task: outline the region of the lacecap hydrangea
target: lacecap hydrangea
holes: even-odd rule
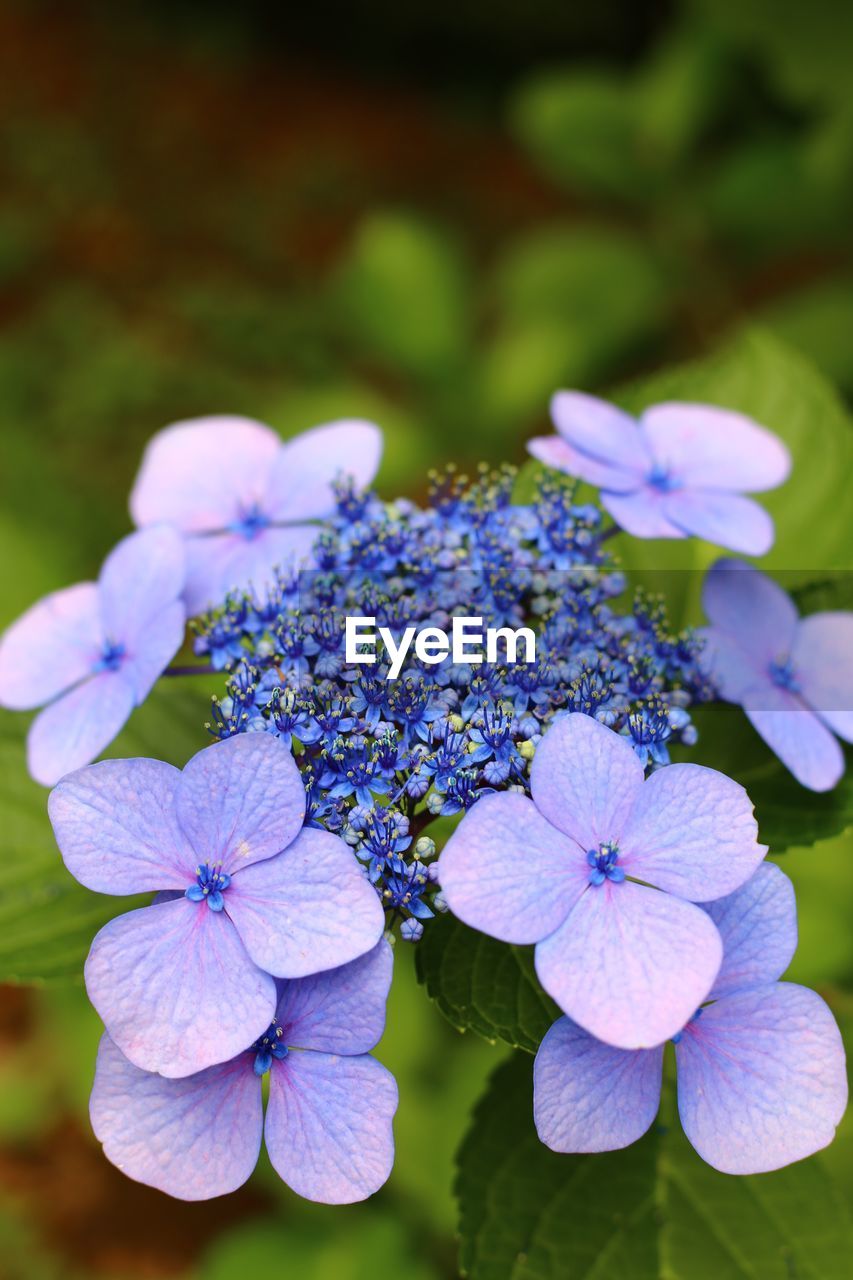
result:
[[[96,892],[155,894],[151,905],[115,918],[94,940],[84,976],[105,1027],[92,1099],[92,1123],[108,1157],[132,1177],[188,1200],[231,1191],[251,1174],[264,1133],[272,1164],[297,1193],[333,1204],[366,1197],[391,1171],[396,1084],[370,1054],[382,1033],[394,937],[416,943],[440,911],[511,944],[535,944],[538,978],[566,1013],[545,1038],[536,1061],[535,1119],[541,1138],[556,1150],[605,1150],[635,1140],[656,1112],[663,1042],[676,1041],[684,1128],[702,1156],[731,1173],[778,1166],[826,1145],[844,1108],[843,1051],[830,1013],[814,994],[778,982],[793,949],[791,886],[765,859],[749,796],[736,782],[700,764],[670,763],[670,748],[696,746],[691,707],[718,694],[748,703],[709,660],[725,646],[668,626],[663,601],[633,591],[610,552],[612,535],[703,537],[755,554],[772,542],[772,522],[746,494],[778,485],[790,469],[787,451],[769,432],[739,415],[700,405],[653,406],[637,421],[598,400],[564,392],[553,401],[559,436],[529,446],[549,466],[522,502],[513,468],[432,475],[427,505],[383,501],[370,487],[380,459],[379,429],[358,420],[329,424],[283,444],[270,428],[241,418],[212,418],[170,426],[149,445],[130,503],[142,538],[168,542],[181,573],[162,590],[155,572],[117,591],[135,621],[124,640],[99,623],[94,641],[38,701],[74,695],[74,682],[126,669],[128,710],[170,660],[180,640],[145,621],[173,604],[190,615],[197,670],[224,673],[207,728],[213,741],[179,771],[154,759],[90,763],[123,723],[87,694],[87,721],[65,706],[56,769],[49,811],[68,870]],[[0,641],[0,692],[9,706],[37,703],[27,637],[62,638],[75,654],[76,619],[46,601]],[[412,636],[446,632],[461,618],[503,635],[503,648],[433,661]],[[739,1055],[730,1077],[702,1064],[726,1036]],[[602,507],[582,500],[567,473],[602,488]],[[372,626],[371,642],[348,648],[348,618]],[[456,825],[442,852],[428,830],[439,817]],[[768,1049],[780,1068],[757,1082],[756,1054]],[[747,1041],[731,1039],[732,1013],[748,1017]],[[786,1120],[772,1131],[760,1119],[770,1102]],[[509,633],[534,638],[521,659]],[[760,676],[781,687],[761,653]],[[265,1120],[260,1080],[270,1076]]]

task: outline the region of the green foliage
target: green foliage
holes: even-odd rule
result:
[[[633,112],[634,100],[630,90],[615,73],[573,70],[564,74],[559,72],[538,76],[521,90],[512,105],[511,120],[516,134],[545,170],[557,178],[605,195],[628,200],[642,200],[646,193]]]
[[[849,95],[849,50],[853,34],[853,16],[849,6],[830,0],[814,0],[806,7],[793,0],[697,0],[697,7],[721,33],[760,57],[780,87],[800,101],[811,106],[845,101]]]
[[[484,412],[495,417],[542,413],[555,386],[592,383],[611,372],[627,354],[648,348],[667,320],[670,292],[666,264],[641,238],[616,229],[552,227],[529,233],[510,246],[496,267],[493,289],[500,324],[483,360],[481,392]]]
[[[766,325],[783,340],[814,361],[823,374],[848,394],[853,393],[853,370],[850,366],[848,335],[853,328],[853,279],[834,280],[814,284],[771,302],[760,313],[761,323]]]
[[[495,1072],[459,1152],[456,1190],[459,1198],[462,1271],[475,1280],[607,1280],[616,1275],[632,1280],[780,1280],[845,1280],[853,1244],[853,1229],[845,1201],[816,1158],[772,1174],[741,1178],[727,1177],[708,1167],[688,1145],[675,1118],[664,1127],[658,1125],[626,1151],[590,1156],[556,1155],[539,1143],[532,1120],[531,1060],[516,1054]]]
[[[418,219],[397,214],[374,214],[362,223],[339,273],[336,292],[345,318],[358,345],[425,379],[438,377],[457,365],[467,345],[467,306],[466,275],[462,261],[447,237]]]
[[[336,1217],[334,1231],[319,1231],[322,1208],[316,1208],[301,1221],[277,1222],[271,1219],[260,1219],[233,1230],[222,1237],[206,1252],[197,1280],[236,1280],[241,1276],[266,1273],[277,1258],[282,1260],[284,1272],[304,1280],[367,1280],[399,1274],[404,1257],[406,1280],[437,1280],[441,1273],[425,1253],[421,1256],[410,1253],[405,1226],[389,1214],[383,1216],[359,1205],[347,1218]]]
[[[416,960],[418,978],[449,1022],[460,1031],[471,1030],[493,1042],[498,1040],[534,1053],[544,1034],[559,1014],[557,1007],[542,990],[535,976],[532,949],[505,945],[470,928],[449,914],[432,922],[417,947]]]
[[[147,898],[116,898],[94,893],[77,884],[66,870],[55,844],[46,809],[48,793],[25,775],[24,717],[5,712],[0,713],[0,811],[3,815],[3,882],[0,900],[0,981],[38,983],[81,979],[83,963],[94,933],[107,921],[124,910],[144,904]],[[202,727],[207,705],[203,686],[190,680],[164,681],[132,718],[126,730],[114,742],[108,754],[115,757],[153,756],[182,766],[193,752],[205,744],[206,736]]]
[[[517,92],[511,104],[511,122],[518,137],[548,174],[583,191],[640,206],[667,199],[679,167],[720,114],[732,76],[732,65],[720,40],[688,23],[672,28],[633,75],[605,68],[581,70],[573,66],[557,71],[535,73]]]
[[[829,792],[815,793],[799,785],[778,760],[751,775],[747,772],[739,777],[754,802],[762,841],[768,843],[772,852],[777,853],[792,847],[811,845],[848,831],[853,825],[853,780],[848,759],[847,771],[837,786]]]

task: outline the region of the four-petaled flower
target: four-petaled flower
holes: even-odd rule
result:
[[[27,747],[29,772],[38,782],[50,787],[64,775],[89,763],[109,745],[179,649],[184,635],[185,613],[180,597],[185,583],[185,552],[180,538],[173,530],[162,526],[130,535],[121,541],[104,561],[97,583],[85,582],[47,595],[11,625],[0,640],[0,705],[16,711],[44,707],[30,728]]]
[[[300,773],[288,750],[270,735],[255,733],[232,738],[200,751],[182,771],[150,759],[106,760],[66,777],[50,795],[49,812],[60,851],[72,875],[94,891],[123,895],[162,890],[166,899],[114,918],[94,938],[85,968],[86,989],[112,1040],[135,1066],[173,1077],[186,1076],[232,1057],[270,1026],[276,1006],[275,976],[294,979],[344,964],[372,948],[383,933],[384,915],[377,896],[346,843],[334,834],[303,826],[306,798]]]
[[[722,698],[741,705],[755,728],[800,783],[814,791],[825,791],[836,785],[845,770],[843,751],[833,734],[853,743],[853,612],[824,611],[801,618],[792,598],[772,579],[740,561],[722,559],[707,573],[703,588],[703,605],[711,625],[704,633],[708,668]]]
[[[222,603],[231,590],[253,586],[260,591],[272,584],[276,567],[304,560],[319,533],[316,523],[335,511],[334,480],[346,473],[360,488],[370,483],[378,468],[383,443],[377,426],[357,419],[319,426],[285,442],[270,428],[249,418],[218,416],[175,423],[156,434],[147,447],[130,499],[131,515],[139,527],[161,522],[174,526],[186,539],[187,559],[186,606],[190,616]]]
[[[778,867],[767,862],[740,890],[705,906],[724,940],[724,961],[706,1003],[673,1038],[676,1044],[679,1113],[686,1136],[703,1159],[723,1173],[747,1174],[771,1171],[810,1155],[831,1143],[848,1101],[843,1042],[830,1010],[817,994],[799,985],[778,981],[795,953],[797,930],[793,887]],[[648,1130],[659,1110],[664,1046],[630,1052],[601,1043],[566,1017],[555,1022],[542,1041],[534,1065],[534,1119],[541,1140],[555,1151],[581,1153],[615,1150],[632,1144]]]
[[[107,1034],[101,1041],[90,1107],[92,1124],[108,1158],[130,1177],[183,1200],[203,1200],[235,1190],[251,1176],[264,1138],[270,1160],[282,1179],[301,1197],[334,1205],[366,1199],[386,1181],[394,1159],[392,1124],[398,1098],[395,1079],[370,1053],[382,1035],[392,968],[391,947],[383,940],[365,956],[339,968],[300,980],[279,982],[271,1025],[254,1043],[245,1035],[243,1049],[227,1062],[178,1080],[143,1071],[129,1061]],[[269,1100],[264,1118],[261,1077],[269,1071]]]
[[[769,490],[783,483],[790,471],[790,456],[784,444],[773,434],[740,413],[712,406],[673,402],[651,406],[637,419],[603,400],[577,392],[559,392],[552,398],[551,411],[558,436],[534,438],[528,445],[529,452],[540,461],[600,488],[602,505],[625,531],[640,538],[682,538],[693,535],[746,554],[762,555],[772,547],[774,532],[771,517],[743,493]]]
[[[710,991],[722,959],[722,944],[713,920],[694,903],[721,897],[746,882],[764,857],[749,797],[740,785],[714,770],[691,764],[668,765],[644,781],[644,768],[626,739],[581,713],[567,713],[553,723],[537,747],[531,771],[531,799],[517,793],[489,794],[476,801],[448,842],[438,864],[441,885],[451,910],[468,924],[505,942],[536,945],[536,970],[545,989],[574,1020],[598,1038],[623,1048],[652,1047],[677,1032]]]

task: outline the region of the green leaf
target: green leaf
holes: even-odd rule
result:
[[[539,1143],[532,1120],[531,1063],[525,1056],[515,1054],[493,1074],[459,1152],[456,1188],[460,1211],[461,1269],[474,1280],[610,1280],[771,1280],[846,1280],[853,1243],[853,1230],[846,1202],[817,1157],[771,1174],[739,1178],[720,1174],[704,1163],[687,1142],[676,1119],[665,1127],[658,1124],[640,1141],[623,1151],[591,1156],[556,1155]]]
[[[772,299],[755,314],[755,319],[770,329],[782,340],[791,344],[816,363],[824,375],[841,387],[849,395],[853,390],[853,366],[851,362],[848,335],[853,327],[853,279],[832,277]]]
[[[810,845],[847,832],[853,825],[853,774],[848,753],[847,771],[835,788],[829,792],[817,793],[800,786],[783,765],[775,760],[759,772],[746,771],[737,778],[746,787],[755,807],[761,840],[769,845],[772,853],[779,853],[789,848]]]
[[[94,933],[113,916],[148,901],[148,897],[116,898],[91,892],[78,884],[66,870],[57,849],[47,814],[47,791],[27,777],[25,762],[25,717],[6,712],[0,713],[0,810],[3,814],[3,873],[0,888],[0,982],[39,983],[81,979],[83,963]],[[107,753],[112,757],[152,756],[180,765],[209,740],[202,726],[209,706],[203,681],[197,677],[162,681]]]
[[[542,413],[555,386],[593,383],[612,373],[624,356],[646,350],[667,318],[670,295],[667,267],[640,238],[616,229],[556,227],[527,234],[511,245],[498,265],[493,286],[500,324],[486,351],[481,365],[478,397],[488,418],[519,418]]]
[[[496,1070],[473,1114],[472,1123],[459,1151],[456,1189],[460,1212],[460,1270],[474,1280],[582,1280],[658,1280],[654,1175],[657,1138],[653,1134],[624,1152],[587,1157],[558,1156],[539,1142],[532,1121],[531,1059],[515,1054]]]
[[[666,313],[668,302],[666,271],[645,241],[626,232],[595,227],[556,227],[529,233],[512,244],[499,265],[495,288],[502,313],[520,323],[543,321],[572,324],[580,334],[590,329],[595,345],[618,350],[658,325]]]
[[[793,0],[698,0],[698,10],[727,38],[760,57],[778,86],[801,102],[812,106],[849,101],[849,50],[853,34],[853,10],[835,0],[814,0],[806,7]]]
[[[471,929],[452,916],[447,915],[432,921],[416,949],[417,977],[449,1022],[460,1031],[472,1030],[492,1042],[499,1040],[534,1053],[544,1034],[559,1015],[557,1007],[541,989],[535,975],[531,948],[509,946]]]
[[[419,220],[395,214],[373,214],[362,223],[336,283],[339,302],[354,339],[383,358],[419,376],[437,377],[458,364],[468,342],[468,311],[466,303],[466,274],[464,264],[449,240]]]
[[[853,609],[853,574],[843,571],[841,572],[824,574],[794,587],[791,592],[801,614],[806,615],[816,612]]]
[[[634,117],[635,104],[632,93],[622,77],[608,72],[568,70],[536,76],[522,87],[511,105],[511,121],[515,134],[543,169],[557,179],[580,188],[635,203],[648,198],[649,179],[644,172]]]
[[[853,1229],[845,1199],[817,1157],[769,1174],[739,1177],[721,1174],[703,1162],[690,1145],[676,1122],[661,1138],[657,1172],[657,1182],[661,1221],[659,1243],[661,1276],[677,1280],[757,1280],[844,1280],[848,1275],[853,1248]]]

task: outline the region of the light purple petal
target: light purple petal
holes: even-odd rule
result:
[[[129,649],[140,632],[161,612],[178,601],[184,586],[186,562],[183,540],[175,529],[162,525],[140,531],[130,535],[117,544],[102,566],[99,581],[99,597],[104,634],[114,641],[123,642]]]
[[[301,829],[305,810],[305,793],[301,775],[291,754],[279,740],[265,733],[240,734],[200,750],[185,766],[176,794],[177,819],[201,862],[222,862],[224,871],[234,874],[254,863],[276,855],[293,841]]]
[[[700,661],[702,669],[712,681],[721,699],[741,704],[748,693],[757,692],[772,682],[765,665],[760,666],[754,657],[736,640],[728,634],[715,628],[702,628],[697,632],[703,643]]]
[[[837,740],[816,714],[807,708],[800,699],[785,689],[769,684],[760,690],[750,691],[744,696],[743,705],[748,717],[760,735],[800,783],[811,790],[821,792],[833,788],[844,773],[845,764],[843,752]]]
[[[660,1106],[663,1049],[629,1051],[613,1048],[593,1038],[565,1016],[547,1031],[534,1060],[534,1119],[539,1139],[553,1150],[563,1153],[591,1153],[623,1149],[638,1140],[651,1126]]]
[[[80,883],[97,892],[121,895],[167,889],[183,890],[193,881],[196,857],[177,823],[173,801],[181,772],[168,764],[152,759],[104,760],[65,777],[49,796],[48,810],[57,843],[68,870]]]
[[[254,966],[225,912],[215,913],[206,906],[183,897],[123,914],[105,925],[95,937],[84,969],[88,996],[118,1047],[138,1067],[172,1077],[183,1077],[230,1059],[246,1049],[271,1025],[277,998],[274,980]]]
[[[768,850],[757,841],[758,830],[751,800],[742,786],[718,771],[690,763],[671,765],[652,774],[642,787],[621,834],[619,864],[629,876],[649,883],[660,889],[694,901],[709,900],[732,892],[750,878]]]
[[[88,764],[103,751],[116,736],[127,720],[134,706],[134,694],[131,685],[118,672],[104,672],[85,681],[42,710],[30,726],[27,743],[28,768],[32,777],[43,785],[52,786],[65,775]]]
[[[196,1201],[227,1194],[245,1183],[257,1163],[263,1132],[262,1082],[253,1072],[251,1058],[246,1055],[183,1079],[169,1079],[134,1066],[105,1034],[100,1043],[90,1109],[92,1127],[108,1159],[128,1177],[183,1200]]]
[[[701,1017],[687,1028],[677,1048],[679,1112],[686,1135],[703,1159],[723,1173],[748,1174],[771,1171],[811,1155],[831,1143],[848,1101],[843,1042],[830,1010],[816,993],[794,984],[780,983],[727,997],[704,1010]]]
[[[126,681],[132,685],[136,704],[143,702],[153,686],[182,646],[185,629],[185,608],[181,602],[176,601],[161,611],[139,629],[130,643],[121,665],[121,672]]]
[[[367,487],[373,480],[378,470],[382,452],[382,436],[378,427],[364,420],[344,420],[315,427],[285,442],[278,453],[270,474],[267,507],[276,520],[298,521],[323,518],[335,513],[334,481],[341,476],[352,476],[359,489]]]
[[[753,500],[739,494],[698,489],[677,490],[664,495],[663,508],[666,518],[689,534],[743,554],[762,556],[771,549],[774,539],[774,526],[771,516]]]
[[[550,406],[552,419],[559,434],[574,448],[622,471],[632,471],[638,478],[647,474],[652,464],[652,459],[636,420],[628,414],[605,401],[583,393],[560,391],[552,397]]]
[[[722,558],[716,562],[706,574],[702,590],[702,605],[713,629],[728,634],[752,658],[757,669],[766,675],[768,664],[790,655],[798,624],[798,611],[792,599],[773,579],[744,562],[729,558]]]
[[[527,444],[528,452],[536,459],[544,464],[569,475],[577,477],[589,484],[618,492],[636,491],[642,480],[637,472],[619,468],[581,452],[559,436],[532,438]]]
[[[680,1030],[708,995],[723,959],[721,939],[709,916],[698,907],[664,893],[628,881],[616,884],[607,881],[586,893],[558,931],[536,947],[536,970],[544,988],[568,1015],[599,1040],[623,1049],[650,1048],[660,1044]]]
[[[233,533],[202,537],[193,537],[187,540],[187,579],[185,597],[188,616],[193,616],[222,603],[230,592],[252,588],[259,598],[265,599],[276,580],[275,570],[280,567],[287,570],[309,561],[312,548],[319,533],[316,524],[281,528],[268,527],[250,539]]]
[[[226,908],[254,962],[277,977],[298,978],[343,965],[372,949],[383,933],[384,915],[379,898],[349,847],[338,835],[306,827],[279,858],[263,861],[239,871],[227,893]]]
[[[793,884],[776,864],[766,861],[743,886],[728,896],[702,905],[715,922],[723,943],[723,962],[709,998],[716,999],[734,992],[777,981],[791,962],[797,946],[797,916]]]
[[[398,1091],[393,1077],[380,1063],[368,1055],[343,1058],[322,1053],[294,1051],[272,1067],[265,1131],[267,1149],[274,1168],[291,1189],[304,1198],[329,1204],[343,1204],[364,1200],[382,1186],[390,1174],[394,1156],[392,1120],[398,1104]]]
[[[43,705],[91,673],[103,646],[97,586],[92,583],[81,583],[49,595],[31,607],[0,636],[0,705],[12,710],[26,710]]]
[[[276,1020],[284,1029],[287,1045],[329,1053],[355,1056],[369,1052],[380,1040],[385,1027],[386,1005],[393,972],[393,949],[384,938],[370,952],[338,968],[297,980],[280,982]]]
[[[853,612],[823,612],[808,616],[800,621],[793,647],[792,660],[803,698],[832,730],[848,741],[853,742]]]
[[[550,823],[569,835],[587,852],[603,842],[617,840],[643,786],[644,768],[626,738],[580,712],[558,716],[537,746],[531,770],[531,792],[536,807]]]
[[[685,532],[668,518],[664,506],[666,495],[651,487],[646,486],[632,493],[622,493],[603,490],[600,495],[601,503],[621,529],[635,537],[648,538],[682,539],[686,536]]]
[[[757,492],[775,488],[787,479],[791,468],[791,457],[786,447],[778,437],[743,414],[713,406],[672,402],[653,406],[644,412],[640,420],[640,428],[658,465],[675,473],[685,484],[707,489]]]
[[[483,796],[470,808],[448,841],[439,861],[440,884],[452,911],[465,923],[503,941],[520,944],[539,941],[558,927],[587,886],[589,870],[585,852],[538,812],[532,801],[516,792]]]
[[[172,524],[185,533],[211,532],[224,529],[240,518],[241,509],[263,502],[271,466],[282,444],[278,435],[264,424],[238,416],[214,416],[175,423],[159,432],[148,444],[130,498],[130,510],[135,523],[140,527],[160,523]]]

